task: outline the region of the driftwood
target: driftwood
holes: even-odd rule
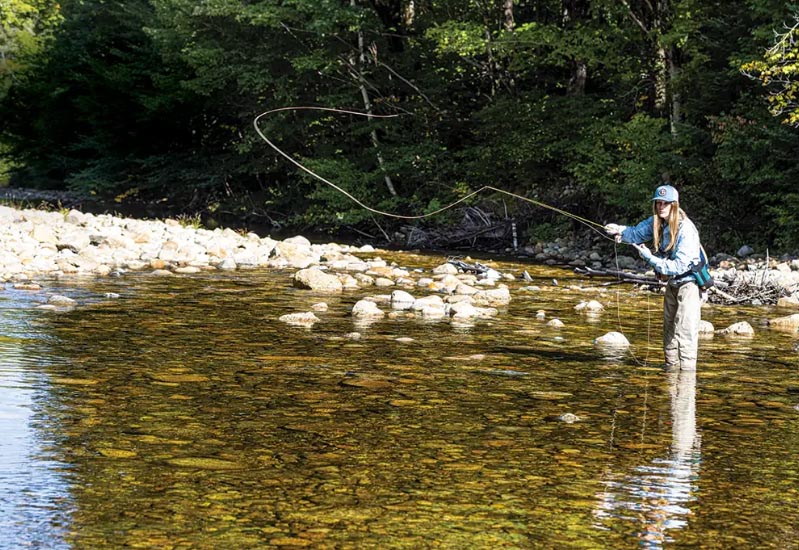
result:
[[[458,210],[463,215],[459,225],[444,227],[426,227],[406,226],[402,228],[402,232],[406,237],[405,247],[452,248],[474,248],[478,240],[485,246],[490,243],[499,246],[508,246],[513,224],[513,219],[493,220],[491,214],[476,207],[468,207]]]
[[[608,286],[623,283],[630,283],[658,286],[664,286],[666,282],[662,282],[654,278],[643,275],[614,270],[598,270],[590,268],[578,268],[573,271],[578,274],[590,277],[611,277],[617,280],[605,282],[602,286]]]
[[[490,268],[476,261],[474,264],[469,264],[458,259],[454,258],[448,259],[448,263],[453,265],[465,273],[470,273],[479,274],[484,273],[490,270]]]
[[[762,276],[747,277],[738,275],[731,282],[716,280],[715,286],[711,288],[710,297],[710,302],[728,305],[741,304],[745,303],[755,305],[776,304],[780,297],[790,295],[791,291],[772,279],[764,272]]]
[[[758,274],[754,276],[744,277],[738,276],[730,282],[716,278],[712,287],[708,291],[708,300],[712,303],[727,305],[747,304],[758,305],[774,304],[783,296],[791,294],[790,290],[771,279],[765,271],[762,276]],[[602,286],[624,283],[642,284],[660,287],[666,284],[654,278],[643,275],[630,273],[614,270],[597,270],[589,268],[575,268],[575,273],[591,277],[611,277],[617,280],[604,283]]]

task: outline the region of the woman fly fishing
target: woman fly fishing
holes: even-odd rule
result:
[[[653,268],[660,280],[667,280],[664,301],[664,313],[663,343],[666,367],[684,370],[695,370],[696,366],[702,292],[710,283],[702,278],[707,274],[706,266],[707,262],[701,246],[697,228],[680,207],[678,191],[670,185],[661,185],[656,189],[652,199],[653,215],[633,227],[610,223],[605,226],[605,231],[618,241],[634,245],[643,259]],[[643,243],[653,241],[654,253]]]

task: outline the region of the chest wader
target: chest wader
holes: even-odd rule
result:
[[[663,322],[663,340],[665,361],[667,369],[678,369],[688,371],[696,370],[698,345],[699,325],[701,317],[701,291],[694,265],[691,270],[683,274],[670,278],[659,275],[659,279],[676,281],[666,285],[664,297]],[[704,251],[700,246],[700,272],[704,271],[707,275],[705,283],[707,289],[712,283],[712,279],[707,272],[707,263]]]

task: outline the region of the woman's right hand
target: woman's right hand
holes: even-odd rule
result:
[[[622,225],[611,223],[604,225],[604,229],[607,234],[614,237],[616,242],[621,242],[622,238],[622,233],[626,227]]]

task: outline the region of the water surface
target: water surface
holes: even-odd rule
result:
[[[503,263],[500,268],[533,274],[541,291],[523,291],[524,282],[511,282],[513,301],[496,318],[467,324],[399,318],[358,325],[347,314],[353,303],[371,292],[363,289],[332,297],[291,288],[289,272],[250,271],[168,278],[129,274],[117,279],[48,283],[46,288],[78,298],[82,306],[65,312],[32,309],[47,293],[1,293],[0,448],[0,548],[380,548],[791,548],[799,541],[799,411],[799,355],[791,349],[795,336],[762,329],[758,320],[787,312],[765,309],[706,307],[702,316],[720,327],[748,319],[758,333],[750,340],[708,339],[701,341],[698,374],[664,373],[660,363],[660,297],[619,286],[587,293],[565,288],[589,282],[572,279],[569,271]],[[291,327],[276,320],[281,314],[303,311],[322,300],[331,307],[311,329]],[[611,330],[622,330],[634,344],[630,354],[596,348],[591,340]],[[574,304],[592,297],[606,304],[606,312],[593,318],[573,312]],[[440,258],[397,254],[400,265],[428,269],[444,260]],[[553,316],[566,323],[560,330],[545,325]],[[548,313],[545,321],[534,318],[540,308]]]

